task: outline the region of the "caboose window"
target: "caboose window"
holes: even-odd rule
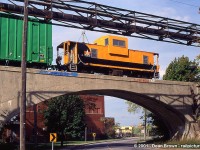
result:
[[[93,58],[97,58],[97,49],[91,49],[91,57]]]
[[[125,41],[119,41],[119,46],[125,47]]]
[[[109,43],[108,39],[109,38],[105,39],[105,46],[109,45]]]
[[[113,39],[113,46],[116,46],[125,47],[125,41],[121,40],[119,40]]]
[[[113,45],[115,46],[119,46],[119,44],[118,40],[113,39]]]
[[[148,64],[148,56],[143,56],[143,64]]]

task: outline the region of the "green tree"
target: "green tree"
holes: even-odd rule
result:
[[[102,116],[101,121],[104,122],[105,128],[105,134],[107,137],[108,138],[114,138],[115,136],[115,131],[116,125],[118,126],[120,124],[116,124],[115,125],[114,118],[104,117],[103,118]]]
[[[137,127],[134,127],[134,129],[133,133],[138,136],[141,134],[141,128]]]
[[[200,59],[200,55],[199,54],[196,58],[196,59],[198,62],[196,63],[199,63]]]
[[[84,133],[85,124],[84,123],[84,119],[85,113],[84,108],[84,104],[83,100],[81,100],[79,96],[69,95],[71,96],[62,96],[54,98],[48,101],[48,107],[44,112],[45,124],[47,127],[47,131],[52,132],[57,132],[58,136],[59,135],[61,142],[61,146],[63,146],[64,136],[65,135],[72,138],[81,138],[81,137]]]
[[[153,113],[149,113],[147,116],[148,120],[149,121],[147,121],[150,126],[151,130],[150,129],[150,134],[153,136],[160,136],[164,139],[169,139],[169,134],[168,129],[162,120],[154,114]]]
[[[132,114],[138,113],[141,109],[142,111],[142,107],[132,102],[128,101],[124,102],[128,105],[128,109],[127,107],[129,113],[134,113]]]
[[[132,102],[128,101],[126,101],[126,103],[128,106],[128,112],[131,113],[135,113],[133,114],[140,112],[138,111],[143,110],[143,116],[142,116],[144,123],[144,129],[145,131],[144,136],[146,140],[146,134],[147,120],[147,113],[149,113],[146,109]]]
[[[115,123],[114,127],[115,129],[120,128],[120,123],[116,122]]]
[[[188,57],[185,57],[183,56],[177,59],[176,58],[171,62],[166,70],[166,74],[163,77],[164,80],[169,80],[180,81],[197,82],[200,86],[200,65],[199,67],[200,61],[200,55],[199,55],[192,61],[190,61]],[[200,115],[200,105],[198,105],[198,101],[195,97],[193,100],[193,104],[192,108],[197,120],[198,120],[198,116]]]
[[[143,119],[144,125],[145,135],[147,131],[148,130],[152,135],[156,136],[154,135],[160,136],[167,139],[169,137],[168,132],[168,130],[162,120],[154,114],[152,112],[148,111],[144,108],[136,104],[129,101],[126,101],[126,102],[128,105],[128,112],[132,113],[136,113],[140,111],[141,110],[143,110],[143,116],[141,116],[141,119]],[[142,130],[138,128],[139,129],[135,129],[134,133],[137,134],[138,134],[139,130],[140,131]]]
[[[188,57],[183,56],[179,58],[175,58],[169,65],[166,70],[166,72],[164,76],[163,75],[163,80],[168,80],[179,81],[194,82],[199,80],[197,76],[198,76],[199,72],[198,66],[198,62],[194,60],[195,61],[190,61]],[[198,61],[198,58],[197,59]]]
[[[198,55],[195,60],[195,61],[198,66],[197,68],[198,70],[197,79],[199,83],[200,81],[200,55]]]

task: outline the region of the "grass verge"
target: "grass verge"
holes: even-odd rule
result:
[[[173,140],[167,141],[167,144],[200,144],[200,140],[196,139],[184,139],[179,141],[177,140]]]
[[[79,146],[89,144],[95,143],[106,142],[118,140],[120,139],[110,139],[108,140],[104,140],[88,141],[64,141],[63,144],[64,147],[68,146],[70,147],[75,146]],[[33,143],[26,143],[26,149],[31,150],[47,150],[51,149],[52,145],[52,143],[39,143],[36,145]],[[18,144],[8,143],[0,143],[0,150],[19,150],[19,146]],[[61,146],[61,142],[58,142],[54,143],[54,149],[57,150],[61,149],[62,148]]]

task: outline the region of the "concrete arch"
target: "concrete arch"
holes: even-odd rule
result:
[[[151,97],[141,94],[128,91],[118,90],[113,90],[105,89],[103,90],[91,90],[81,91],[73,93],[71,94],[82,94],[80,95],[89,94],[96,94],[110,96],[119,98],[130,101],[143,107],[149,110],[153,113],[157,115],[164,123],[168,129],[170,138],[171,136],[172,138],[179,129],[180,132],[180,128],[183,128],[185,124],[185,120],[186,121],[183,114],[182,114],[172,107],[160,101],[158,101]],[[180,136],[184,133],[179,133],[179,137]]]
[[[185,123],[185,119],[183,115],[184,114],[179,113],[177,110],[170,106],[160,101],[158,101],[151,97],[141,94],[128,91],[118,90],[103,89],[99,90],[87,90],[76,92],[70,92],[66,94],[69,95],[73,94],[78,95],[97,95],[95,94],[101,95],[110,96],[119,98],[130,101],[139,105],[149,110],[158,116],[164,123],[168,129],[170,138],[171,137],[173,137],[177,131],[180,131],[180,128],[184,127]],[[19,109],[15,109],[17,110],[13,110],[7,117],[5,121],[5,123],[9,121],[12,117],[18,114],[19,114]],[[184,133],[179,133],[179,137],[180,136]],[[60,95],[65,95],[64,93]]]

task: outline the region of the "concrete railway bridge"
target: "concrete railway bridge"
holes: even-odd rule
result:
[[[97,94],[111,96],[121,98],[135,103],[142,106],[156,114],[162,119],[168,128],[171,137],[182,138],[200,138],[200,128],[195,119],[192,107],[199,94],[198,92],[198,88],[195,83],[185,82],[167,81],[148,79],[143,79],[123,77],[89,74],[80,74],[76,77],[72,76],[68,77],[64,76],[56,76],[39,74],[40,70],[34,69],[27,69],[27,106],[33,105],[57,96],[68,94]],[[19,112],[19,106],[21,86],[21,68],[0,66],[0,119],[3,124]]]

